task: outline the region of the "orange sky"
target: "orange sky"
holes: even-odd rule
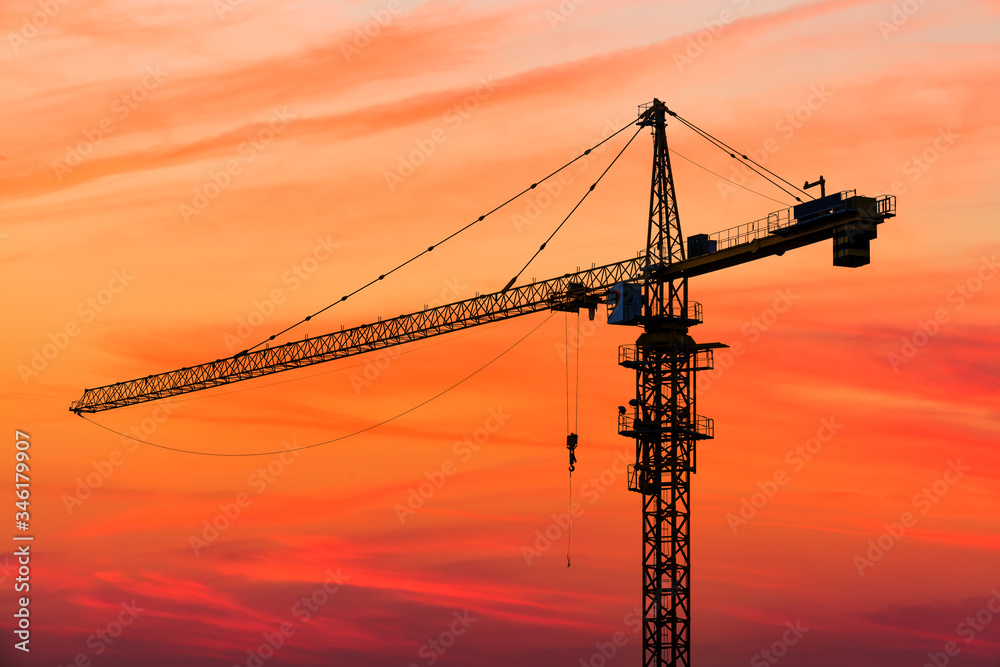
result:
[[[997,210],[1000,5],[995,2],[725,1],[705,3],[563,1],[435,2],[34,0],[1,4],[0,243],[6,313],[0,398],[13,480],[15,429],[31,435],[31,654],[13,649],[15,543],[2,551],[4,665],[253,665],[483,665],[597,665],[620,631],[611,665],[637,664],[641,645],[630,615],[640,599],[640,499],[628,491],[618,465],[634,446],[616,433],[616,412],[635,391],[632,372],[617,366],[617,346],[635,341],[636,330],[580,319],[580,450],[573,494],[585,511],[572,525],[573,568],[565,567],[567,535],[552,515],[566,510],[564,313],[536,315],[179,399],[97,414],[96,422],[171,447],[220,452],[265,451],[335,439],[410,409],[475,371],[534,329],[527,339],[460,387],[383,427],[294,456],[226,459],[179,454],[128,442],[67,412],[84,389],[225,357],[314,312],[466,224],[624,125],[654,96],[795,184],[824,175],[830,189],[896,195],[898,216],[880,228],[869,267],[833,268],[829,242],[692,280],[691,296],[704,304],[705,322],[691,331],[697,341],[729,343],[699,393],[699,412],[715,419],[716,439],[702,445],[693,489],[693,654],[696,665],[765,664],[790,623],[810,628],[797,643],[779,648],[783,665],[902,666],[944,659],[957,666],[993,665],[1000,650],[1000,426],[996,322],[1000,313]],[[295,330],[311,336],[502,288],[624,145],[628,130],[570,174],[562,193],[535,191],[392,277]],[[632,257],[645,241],[651,142],[644,131],[523,278],[543,278]],[[685,234],[718,231],[784,207],[674,158],[679,209]],[[669,146],[685,158],[783,203],[789,197],[756,177],[744,181],[734,162],[676,123],[668,125]],[[444,480],[412,514],[400,514],[421,483]],[[769,498],[755,495],[779,474],[788,480]],[[762,505],[745,521],[735,521],[746,499]],[[885,526],[910,521],[897,541]]]

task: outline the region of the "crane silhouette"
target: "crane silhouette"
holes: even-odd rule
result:
[[[228,358],[84,391],[69,410],[81,415],[162,399],[377,350],[492,322],[548,310],[595,313],[599,305],[606,305],[609,324],[641,328],[636,344],[619,347],[619,365],[635,371],[637,390],[628,407],[618,406],[618,433],[635,441],[635,463],[628,465],[627,486],[642,498],[642,563],[643,665],[687,667],[691,664],[690,545],[690,480],[697,467],[697,442],[714,437],[714,421],[696,413],[696,379],[698,371],[713,369],[714,350],[725,344],[697,344],[687,332],[702,321],[702,305],[688,299],[688,279],[833,238],[833,264],[857,268],[870,262],[870,241],[876,238],[877,226],[895,214],[895,196],[864,197],[850,190],[828,195],[815,199],[804,202],[766,174],[792,185],[686,120],[656,100],[639,108],[637,126],[651,128],[654,148],[646,247],[634,258],[515,287],[516,276],[502,291],[294,342],[246,350]],[[682,235],[665,128],[668,116],[691,128],[801,202],[758,220],[711,234]],[[575,457],[576,435],[567,438],[572,467]]]

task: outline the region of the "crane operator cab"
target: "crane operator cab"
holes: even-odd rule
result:
[[[634,283],[620,282],[613,285],[608,291],[606,297],[609,324],[634,325],[640,321],[643,313],[643,296],[641,286]]]

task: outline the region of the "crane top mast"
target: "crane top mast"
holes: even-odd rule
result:
[[[669,112],[665,104],[657,99],[640,107],[639,125],[652,128],[654,146],[652,179],[650,193],[650,211],[647,230],[645,278],[643,287],[648,317],[665,317],[670,320],[681,320],[687,318],[688,302],[687,282],[685,277],[662,279],[659,274],[668,266],[682,262],[686,258],[666,134],[666,116]]]

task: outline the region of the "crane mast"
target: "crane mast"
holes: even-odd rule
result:
[[[620,414],[619,433],[636,440],[636,458],[628,473],[628,489],[642,495],[643,666],[690,666],[690,476],[694,470],[695,442],[711,435],[711,421],[696,417],[694,375],[712,348],[696,346],[687,329],[701,320],[688,300],[687,276],[661,277],[665,269],[686,259],[666,137],[666,106],[657,99],[643,109],[639,124],[651,127],[654,141],[652,179],[641,307],[630,314],[624,313],[618,324],[637,324],[643,329],[634,346],[620,347],[619,364],[636,372],[636,391],[631,413]]]
[[[688,279],[833,238],[833,265],[859,267],[869,263],[869,243],[877,236],[877,226],[895,214],[894,196],[866,197],[847,191],[821,197],[712,234],[682,235],[666,136],[666,117],[676,115],[656,99],[641,107],[637,124],[653,130],[653,160],[646,248],[637,257],[448,304],[315,337],[249,351],[207,363],[89,389],[69,409],[80,415],[166,398],[316,364],[541,311],[587,309],[593,319],[598,303],[607,304],[609,324],[641,327],[636,343],[619,347],[619,365],[635,372],[635,396],[619,409],[618,433],[635,441],[635,463],[628,466],[627,489],[640,494],[642,506],[642,559],[643,667],[691,667],[691,519],[690,484],[697,467],[697,442],[714,437],[714,420],[696,414],[696,372],[712,368],[714,349],[727,346],[720,343],[696,344],[688,331],[703,320],[701,304],[688,300]]]

